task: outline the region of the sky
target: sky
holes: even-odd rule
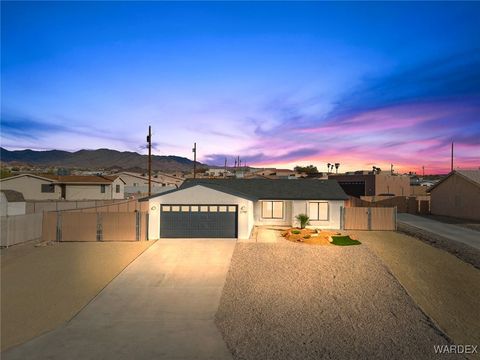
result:
[[[1,2],[1,8],[1,145],[7,149],[68,150],[107,148],[145,153],[145,138],[150,124],[153,130],[154,154],[192,157],[192,144],[197,143],[199,161],[214,165],[232,164],[237,155],[250,166],[291,168],[297,165],[313,164],[325,172],[327,163],[341,163],[339,171],[379,168],[408,172],[444,173],[450,170],[450,143],[455,141],[455,168],[480,168],[480,2],[182,2]]]

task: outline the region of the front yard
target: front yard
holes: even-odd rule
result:
[[[1,250],[1,350],[20,344],[47,331],[52,330],[73,317],[117,275],[147,248],[154,242],[95,242],[61,243],[43,247],[36,247],[32,244],[20,245]]]
[[[450,344],[450,340],[439,330],[421,310],[376,255],[366,246],[316,246],[279,240],[275,243],[237,243],[216,319],[217,325],[235,359],[302,359],[401,358],[435,358],[433,345]]]

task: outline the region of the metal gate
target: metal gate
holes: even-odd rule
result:
[[[237,238],[237,218],[238,209],[237,205],[190,205],[192,204],[180,205],[174,204],[168,205],[161,205],[160,218],[160,238]]]

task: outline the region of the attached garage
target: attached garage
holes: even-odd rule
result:
[[[160,238],[237,238],[237,222],[238,206],[233,204],[227,205],[218,205],[204,204],[200,205],[188,204],[181,205],[175,204],[163,204],[160,210]]]

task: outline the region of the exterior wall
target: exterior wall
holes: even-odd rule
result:
[[[117,178],[112,182],[112,186],[110,187],[111,191],[111,199],[124,199],[125,197],[124,187],[125,185],[123,181],[119,178]],[[118,194],[116,191],[116,186],[119,185],[120,187],[120,191]]]
[[[0,188],[4,190],[14,190],[22,193],[26,200],[59,200],[61,197],[61,190],[59,185],[55,185],[55,191],[52,193],[41,193],[41,184],[51,184],[52,182],[47,180],[43,180],[35,177],[29,176],[20,176],[22,177],[9,178],[3,179],[0,183]]]
[[[454,174],[445,180],[431,191],[431,213],[437,215],[441,215],[474,220],[480,220],[480,187],[475,185],[456,174]]]
[[[159,239],[160,231],[160,208],[161,204],[213,204],[238,205],[238,239],[249,239],[253,226],[253,205],[252,201],[218,191],[199,185],[185,189],[161,196],[156,197],[149,200],[149,240]]]
[[[343,182],[364,182],[365,186],[365,193],[362,195],[371,196],[375,195],[375,175],[371,174],[346,175],[337,175],[333,174],[328,176],[328,179],[332,179],[338,181],[341,186]]]
[[[410,184],[410,180],[409,176],[393,176],[389,174],[384,174],[380,173],[382,174],[375,175],[375,194],[372,195],[389,194],[393,194],[397,196],[407,196],[411,194]]]
[[[137,195],[137,197],[142,196],[148,196],[148,185],[140,185],[138,186],[125,186],[124,189],[124,193],[126,196],[133,195]],[[158,186],[158,184],[154,183],[153,182],[151,190],[152,194],[157,194],[176,189],[177,187],[173,185],[162,186]]]
[[[7,210],[7,214],[8,216],[21,215],[25,215],[26,213],[26,203],[24,202],[9,202],[8,205]]]
[[[105,193],[101,193],[101,184],[83,185],[78,185],[66,184],[66,200],[108,200],[112,198],[112,185],[105,185]]]
[[[262,218],[262,200],[254,202],[254,219],[255,225],[269,225],[292,226],[292,201],[290,200],[283,201],[284,203],[284,210],[282,219],[266,219]],[[264,200],[267,201],[280,201],[274,199]]]
[[[341,209],[344,205],[344,201],[340,200],[336,201],[328,201],[328,220],[315,220],[317,221],[310,220],[310,227],[325,229],[341,229]],[[295,217],[300,214],[307,214],[310,218],[308,202],[313,201],[320,201],[318,200],[296,200],[293,201],[292,222],[293,226],[299,226],[299,224]]]

